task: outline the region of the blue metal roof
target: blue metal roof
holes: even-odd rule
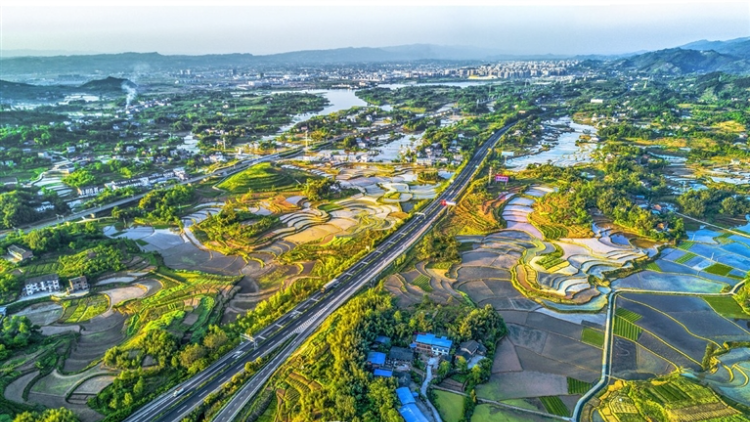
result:
[[[399,399],[402,404],[402,405],[406,405],[412,403],[412,404],[416,402],[412,393],[409,389],[408,387],[401,387],[396,389],[396,392]]]
[[[406,422],[429,422],[428,420],[414,402],[400,407],[399,412]]]
[[[390,343],[390,338],[387,336],[378,336],[375,338],[375,342],[384,344],[389,343]]]
[[[430,345],[435,346],[447,348],[451,348],[452,345],[452,341],[446,337],[437,337],[431,333],[427,333],[425,334],[418,334],[416,337],[416,342]]]
[[[391,370],[377,369],[376,368],[373,372],[374,376],[387,377],[392,377],[393,373]]]
[[[367,358],[367,362],[376,365],[381,365],[385,364],[386,356],[386,354],[381,352],[377,352],[371,351],[372,352],[368,352]]]

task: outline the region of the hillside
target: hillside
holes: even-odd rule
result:
[[[750,59],[750,37],[744,37],[731,40],[721,41],[713,41],[703,40],[690,43],[679,47],[680,49],[703,51],[713,51],[724,54],[731,55],[747,59]]]
[[[701,51],[676,48],[651,52],[616,61],[611,64],[614,69],[623,70],[632,70],[656,74],[670,74],[675,75],[693,73],[705,73],[716,72],[737,73],[741,74],[750,73],[750,63],[745,59],[735,56],[719,53],[715,51]]]

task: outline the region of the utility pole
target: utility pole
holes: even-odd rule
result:
[[[489,169],[488,181],[488,185],[491,185],[492,181],[493,169],[491,165]]]

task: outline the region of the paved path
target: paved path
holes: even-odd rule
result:
[[[420,390],[423,397],[428,398],[426,401],[434,416],[434,420],[437,422],[443,422],[437,410],[434,406],[429,399],[427,394],[427,390],[432,379],[432,372],[433,366],[437,364],[438,360],[434,358],[430,358],[426,366],[426,375],[423,383]]]

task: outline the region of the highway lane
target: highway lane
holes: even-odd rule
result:
[[[255,336],[259,347],[255,350],[252,343],[244,343],[197,375],[177,386],[131,415],[126,421],[179,421],[197,406],[209,394],[216,391],[236,373],[244,370],[244,364],[265,355],[285,342],[294,334],[299,334],[292,344],[299,345],[316,329],[318,325],[366,283],[371,281],[397,257],[407,250],[437,219],[442,212],[441,200],[453,200],[466,187],[490,148],[508,127],[495,133],[475,154],[462,171],[442,194],[421,211],[424,215],[417,215],[401,227],[361,260],[338,277],[339,287],[325,294],[317,292]],[[268,364],[246,385],[260,385],[274,372],[266,369],[274,367]],[[283,362],[297,347],[286,349],[273,360]],[[185,392],[179,397],[173,397],[173,392],[181,386]],[[248,398],[248,389],[244,388],[235,397]],[[244,354],[234,359],[236,350]]]

